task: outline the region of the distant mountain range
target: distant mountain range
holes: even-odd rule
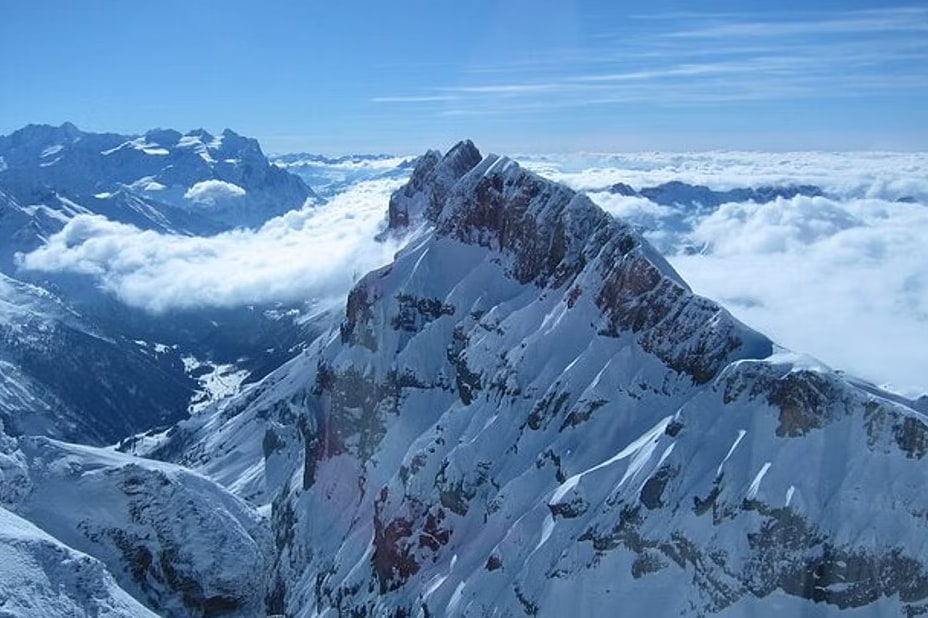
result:
[[[327,197],[334,195],[357,183],[368,180],[405,178],[410,174],[417,158],[412,157],[383,154],[354,154],[335,157],[308,153],[294,153],[270,156],[272,163],[302,178],[322,196]]]
[[[212,233],[223,229],[257,226],[272,217],[300,207],[314,194],[300,179],[269,163],[256,140],[243,137],[228,129],[217,137],[201,129],[183,134],[173,130],[152,130],[140,136],[82,132],[69,122],[59,127],[33,124],[0,139],[0,187],[21,206],[41,205],[48,209],[39,214],[47,219],[80,208],[146,229],[196,234]]]
[[[609,189],[612,193],[625,196],[643,197],[663,206],[687,206],[707,209],[711,209],[725,203],[751,201],[757,203],[765,203],[780,199],[789,199],[797,196],[816,197],[825,195],[820,188],[812,185],[786,186],[763,186],[755,188],[739,188],[727,190],[714,190],[702,185],[694,185],[678,181],[673,181],[637,190],[624,183],[613,184]]]

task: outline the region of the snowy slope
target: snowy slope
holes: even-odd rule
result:
[[[10,438],[0,435],[0,503],[67,546],[97,559],[84,558],[89,570],[94,564],[98,578],[103,577],[101,561],[123,589],[162,616],[259,615],[263,607],[269,544],[264,521],[257,513],[210,481],[173,465],[148,461],[102,449],[73,445],[37,437]],[[86,577],[71,584],[76,599],[103,586]],[[66,611],[55,609],[46,616],[69,615]]]
[[[7,618],[22,618],[64,616],[87,616],[137,618],[156,616],[118,586],[104,565],[97,560],[68,547],[25,520],[0,507],[0,612]]]
[[[664,259],[631,227],[605,214],[586,197],[525,171],[508,158],[481,155],[466,141],[444,156],[429,152],[390,204],[389,219],[396,234],[425,219],[434,231],[407,246],[392,264],[365,276],[350,294],[341,326],[316,341],[302,355],[245,392],[154,440],[149,452],[215,475],[223,484],[258,504],[270,504],[277,552],[268,610],[299,617],[355,612],[371,615],[611,615],[618,606],[631,615],[779,615],[783,611],[820,616],[843,608],[853,615],[915,615],[928,609],[928,532],[924,525],[928,424],[913,402],[843,378],[812,359],[784,351],[710,301],[694,295]]]

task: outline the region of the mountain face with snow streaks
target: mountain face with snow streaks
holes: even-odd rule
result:
[[[82,205],[90,211],[146,229],[204,234],[237,227],[254,227],[273,217],[301,207],[315,194],[299,178],[268,162],[256,140],[244,137],[228,129],[217,137],[201,129],[182,134],[174,130],[154,129],[140,136],[90,133],[81,131],[68,122],[61,126],[31,125],[0,139],[0,155],[7,165],[0,172],[0,186],[25,205],[42,204],[54,211],[63,212],[60,202],[64,199]]]
[[[696,295],[633,228],[608,216],[584,196],[530,173],[506,157],[482,156],[465,141],[443,156],[428,152],[388,206],[391,234],[421,228],[391,264],[364,276],[350,293],[341,324],[248,391],[152,439],[144,452],[192,466],[257,504],[270,505],[275,551],[267,610],[297,616],[351,613],[366,615],[607,615],[619,605],[632,614],[704,616],[847,612],[851,615],[917,615],[928,611],[928,537],[924,524],[928,424],[915,403],[841,376],[812,359],[781,349],[715,304]]]

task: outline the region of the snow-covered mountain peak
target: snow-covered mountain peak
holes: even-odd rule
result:
[[[443,158],[443,164],[456,174],[463,174],[474,166],[475,162],[479,162],[482,157],[479,150],[471,140],[465,139],[454,145],[446,154]]]
[[[928,592],[914,583],[925,579],[922,481],[928,448],[928,424],[908,403],[853,383],[812,359],[784,352],[709,300],[696,295],[632,227],[607,215],[583,195],[526,171],[510,159],[461,147],[452,157],[426,153],[407,185],[391,197],[390,214],[430,225],[388,265],[363,277],[352,291],[340,326],[252,389],[155,440],[156,451],[221,478],[228,487],[261,504],[272,503],[272,523],[279,550],[269,611],[306,616],[328,606],[370,615],[559,615],[578,608],[587,615],[607,615],[617,601],[639,614],[705,616],[715,613],[802,612],[818,604],[890,613],[921,611]],[[893,502],[892,524],[875,535],[863,531]]]
[[[226,449],[263,426],[264,488],[242,487],[274,501],[274,530],[288,539],[277,565],[281,609],[301,616],[331,604],[359,612],[410,615],[561,614],[570,609],[600,616],[615,608],[611,590],[634,613],[701,616],[727,610],[738,616],[764,606],[797,614],[815,603],[890,612],[915,610],[928,594],[911,586],[927,569],[916,557],[926,541],[918,514],[925,506],[909,478],[925,476],[918,463],[928,451],[928,424],[905,404],[857,387],[809,358],[784,353],[708,299],[694,295],[658,253],[629,226],[606,215],[582,195],[526,171],[506,157],[491,156],[457,167],[430,153],[390,202],[391,212],[431,221],[433,231],[399,253],[394,263],[365,276],[353,290],[338,334],[320,339],[311,353],[208,418],[209,443]],[[860,477],[895,483],[884,497],[905,501],[888,537],[859,536],[885,498],[860,500]],[[211,471],[235,465],[220,456],[205,458]],[[912,543],[894,543],[900,529]]]
[[[31,125],[8,136],[0,136],[0,156],[4,163],[0,176],[0,184],[25,204],[37,203],[52,191],[93,210],[92,197],[113,195],[124,189],[150,204],[126,207],[102,208],[99,214],[144,228],[202,234],[214,233],[224,228],[256,227],[274,216],[303,207],[314,194],[300,178],[269,163],[256,139],[244,137],[228,129],[217,137],[202,129],[182,133],[171,129],[153,129],[142,135],[99,134],[80,131],[72,125],[57,127]]]
[[[43,124],[30,124],[9,136],[22,147],[28,146],[46,148],[53,142],[62,143],[74,142],[83,134],[72,122],[65,122],[59,126]]]
[[[444,198],[459,179],[480,163],[483,158],[471,140],[465,140],[458,143],[443,156],[438,151],[430,150],[420,157],[408,183],[392,195],[388,209],[388,229],[393,230],[402,230],[426,221],[434,221],[439,213]]]

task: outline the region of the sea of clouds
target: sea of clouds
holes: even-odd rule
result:
[[[362,274],[391,261],[397,247],[394,242],[377,242],[374,237],[383,226],[389,194],[403,182],[396,180],[363,181],[319,207],[307,207],[270,220],[257,230],[237,230],[207,237],[192,237],[145,231],[95,215],[78,215],[41,248],[20,258],[21,268],[51,272],[67,272],[89,275],[103,288],[128,305],[158,313],[169,310],[341,299]]]
[[[706,254],[671,255],[671,262],[696,291],[718,300],[745,322],[765,332],[790,349],[810,352],[831,365],[913,395],[928,388],[928,243],[928,207],[922,204],[901,204],[872,199],[829,200],[822,198],[797,198],[764,204],[727,204],[698,223],[691,236],[708,247]]]
[[[928,153],[742,153],[555,155],[518,157],[528,168],[589,193],[605,210],[636,224],[660,248],[696,292],[718,300],[735,315],[788,348],[812,354],[829,365],[909,395],[928,392],[928,207]],[[23,268],[87,274],[126,304],[156,312],[174,309],[343,298],[358,276],[391,260],[397,246],[373,240],[382,227],[390,192],[403,183],[401,179],[361,180],[322,205],[275,218],[256,231],[241,230],[203,238],[160,235],[92,216],[78,216],[42,248],[22,258]],[[731,203],[707,210],[683,209],[610,193],[608,186],[621,181],[638,189],[674,180],[721,189],[767,185],[814,184],[825,196],[784,198],[765,204]]]
[[[723,152],[683,154],[654,153],[526,157],[526,164],[540,173],[590,193],[595,202],[614,215],[636,223],[661,250],[696,292],[717,300],[739,318],[792,350],[810,353],[831,366],[912,396],[928,390],[928,153],[772,153]],[[702,185],[718,190],[755,186],[812,184],[822,189],[826,196],[780,199],[766,204],[728,203],[708,212],[656,204],[644,198],[618,195],[602,190],[620,181],[639,189],[673,180]]]

